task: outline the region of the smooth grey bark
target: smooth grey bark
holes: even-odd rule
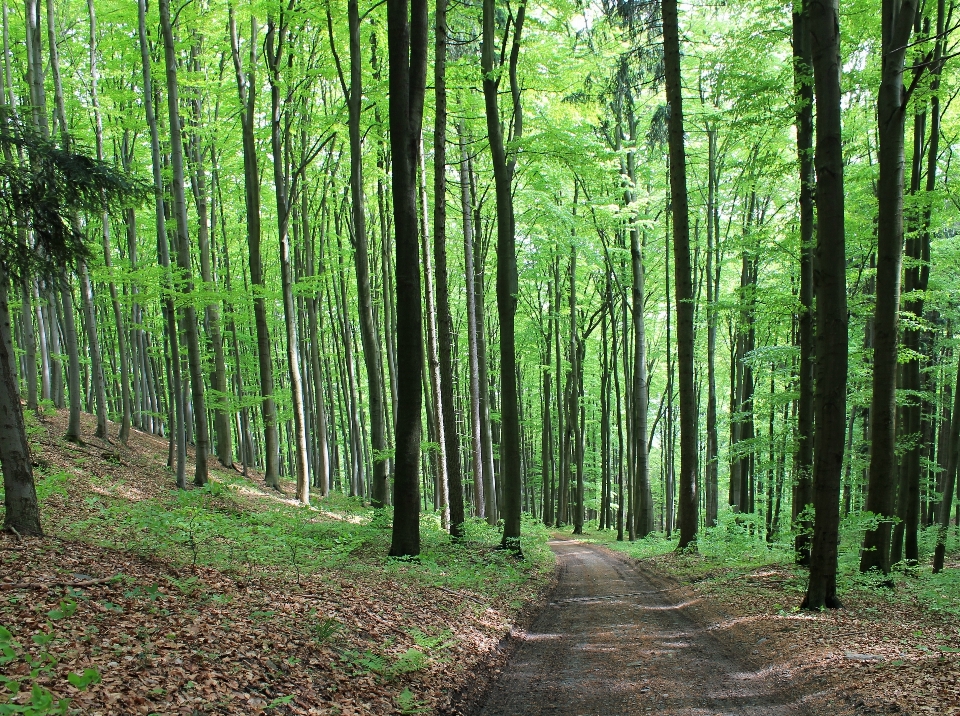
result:
[[[197,216],[197,242],[200,253],[200,272],[205,296],[217,292],[212,269],[210,232],[213,225],[210,199],[207,186],[207,172],[205,166],[205,156],[209,150],[201,145],[200,126],[202,111],[202,93],[198,90],[192,90],[189,102],[191,109],[190,121],[192,125],[187,148],[187,155],[190,165],[190,180]],[[230,425],[228,386],[218,301],[205,301],[203,323],[207,340],[213,352],[213,364],[210,373],[210,385],[213,392],[212,401],[215,443],[214,450],[221,465],[231,467],[233,463],[232,433]],[[191,47],[191,64],[194,72],[200,73],[199,56],[203,39],[198,36]]]
[[[57,299],[55,288],[51,287],[50,296],[55,301],[59,299],[64,323],[64,340],[68,358],[69,420],[65,439],[72,442],[80,442],[80,423],[81,401],[79,348],[77,340],[73,299],[66,270],[57,279],[59,294]],[[38,0],[25,0],[27,61],[27,79],[30,90],[33,125],[45,139],[49,137],[49,132],[43,74],[41,20]]]
[[[288,39],[287,14],[282,7],[278,19],[268,16],[268,30],[266,35],[265,50],[271,93],[271,139],[280,249],[281,282],[286,333],[286,352],[293,408],[293,449],[295,453],[296,487],[297,499],[304,505],[310,505],[310,467],[306,435],[306,421],[296,308],[293,295],[293,260],[290,238],[291,206],[297,191],[297,178],[309,159],[303,156],[296,174],[291,178],[288,168],[290,161],[288,147],[290,130],[288,113],[293,100],[290,88],[286,97],[281,97],[281,69]]]
[[[434,153],[434,237],[433,246],[436,283],[436,308],[439,355],[441,417],[445,446],[448,500],[450,516],[449,531],[454,538],[462,537],[464,517],[462,473],[459,437],[454,402],[453,346],[454,336],[450,306],[446,245],[447,237],[446,223],[447,187],[446,169],[447,115],[446,104],[447,0],[437,0],[435,16],[435,51],[434,74],[435,102]]]
[[[795,478],[792,519],[796,520],[813,499],[812,473],[814,433],[814,373],[813,292],[814,194],[815,183],[813,147],[813,94],[811,58],[811,39],[809,27],[809,0],[800,0],[798,8],[793,12],[793,38],[794,90],[797,104],[796,125],[799,168],[800,257],[800,304],[798,333],[799,345],[797,428],[797,445],[793,467]],[[809,565],[811,520],[803,520],[795,540],[796,559],[799,564]]]
[[[705,498],[705,527],[713,527],[717,525],[719,503],[718,468],[719,444],[717,424],[716,363],[717,300],[721,262],[718,255],[716,262],[716,279],[714,273],[714,254],[718,252],[719,237],[716,232],[719,213],[716,206],[717,168],[717,136],[715,127],[708,127],[708,179],[706,268],[707,352],[708,391],[706,417],[706,443],[704,484]]]
[[[367,380],[371,440],[373,452],[373,471],[372,502],[376,508],[389,504],[388,465],[381,350],[374,313],[370,277],[370,264],[364,195],[362,131],[360,125],[363,99],[362,76],[362,54],[360,40],[360,20],[357,0],[348,0],[347,6],[349,31],[350,65],[350,83],[348,87],[341,71],[340,76],[342,88],[347,102],[350,155],[351,239],[354,250],[354,265],[356,275],[360,334]],[[328,10],[328,27],[331,45],[336,56],[331,16]]]
[[[184,179],[184,155],[180,124],[179,91],[176,53],[171,22],[169,0],[159,0],[160,21],[164,52],[172,171],[173,213],[176,225],[177,247],[177,261],[183,283],[184,304],[181,310],[181,317],[187,342],[193,417],[195,428],[194,435],[196,462],[194,484],[201,487],[208,482],[207,453],[209,444],[202,362],[196,311],[189,297],[194,291]]]
[[[430,400],[427,409],[428,423],[432,420],[433,426],[431,431],[438,448],[437,453],[434,457],[436,480],[435,492],[437,505],[441,513],[441,528],[450,529],[450,519],[447,443],[443,418],[442,382],[439,356],[436,302],[434,288],[434,270],[430,247],[430,238],[427,218],[429,209],[427,201],[425,159],[421,140],[419,147],[420,179],[418,183],[420,204],[421,244],[423,271],[424,301],[426,312],[425,320],[427,332],[425,377],[428,377],[431,389],[428,393]]]
[[[94,398],[97,421],[96,437],[107,440],[107,411],[103,372],[92,286],[85,261],[79,260],[77,270],[80,280],[83,321],[90,360],[90,383]],[[47,0],[47,24],[49,59],[54,91],[54,107],[60,145],[64,151],[71,151],[71,138],[68,131],[57,41],[55,9],[53,0]],[[79,217],[75,213],[69,218],[75,230],[79,230]],[[79,425],[77,425],[77,437],[79,437]]]

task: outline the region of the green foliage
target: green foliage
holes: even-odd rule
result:
[[[38,683],[40,679],[48,680],[56,677],[57,658],[46,649],[56,638],[52,623],[48,622],[49,632],[33,635],[32,641],[41,650],[36,654],[23,648],[14,640],[12,631],[0,624],[0,667],[6,667],[0,671],[0,716],[19,714],[26,716],[56,716],[70,713],[70,699],[56,699],[49,690]],[[81,674],[67,672],[67,682],[75,688],[83,690],[101,682],[99,670],[87,668]],[[50,611],[47,616],[53,620],[65,619],[75,614],[78,605],[72,600],[63,600],[58,608]],[[27,666],[27,675],[18,677],[8,676],[3,673],[20,673],[10,665],[21,662]],[[18,698],[29,687],[29,699]]]
[[[405,687],[397,696],[395,700],[401,714],[417,714],[427,712],[429,709],[424,706],[426,702],[416,699],[408,687]]]

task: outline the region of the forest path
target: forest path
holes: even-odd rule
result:
[[[517,646],[499,681],[492,688],[481,716],[623,716],[653,713],[674,716],[798,716],[810,712],[800,703],[803,697],[772,669],[758,670],[737,654],[747,654],[752,645],[723,640],[723,636],[702,623],[690,611],[693,602],[677,603],[682,587],[646,570],[636,562],[604,548],[570,539],[555,539],[550,542],[560,567],[559,583],[549,603]]]

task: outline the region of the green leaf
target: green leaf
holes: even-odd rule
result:
[[[90,685],[100,683],[101,679],[99,671],[91,668],[86,668],[82,675],[71,672],[68,675],[69,682],[75,687],[81,690],[85,689]]]

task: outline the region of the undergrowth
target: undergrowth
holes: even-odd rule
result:
[[[310,508],[289,503],[250,500],[250,483],[240,478],[224,483],[213,481],[203,488],[172,490],[160,499],[130,500],[123,496],[122,481],[98,480],[99,493],[83,493],[84,508],[72,520],[61,514],[58,529],[64,537],[165,559],[178,567],[209,567],[241,577],[256,578],[272,575],[296,581],[311,575],[325,575],[332,571],[375,571],[448,589],[478,592],[496,599],[507,596],[516,608],[528,595],[518,589],[532,580],[537,586],[553,568],[553,556],[546,544],[550,534],[534,519],[522,520],[522,558],[499,548],[502,526],[494,527],[479,519],[467,519],[462,540],[454,541],[441,527],[437,514],[422,514],[420,559],[408,563],[387,559],[393,508],[375,511],[359,499],[335,494],[314,501]],[[74,475],[61,471],[38,481],[38,494],[43,503],[55,495],[66,496]]]
[[[616,530],[597,530],[595,521],[586,539],[625,553],[636,559],[654,559],[665,564],[676,576],[685,581],[731,583],[739,577],[765,567],[782,572],[784,588],[797,594],[798,605],[806,588],[807,570],[795,564],[794,541],[797,534],[793,531],[782,532],[771,542],[764,541],[757,516],[721,510],[716,527],[705,529],[699,534],[696,551],[679,553],[677,535],[667,540],[662,533],[653,533],[643,539],[616,541]],[[855,600],[861,597],[886,601],[892,604],[913,603],[928,611],[960,615],[960,569],[950,566],[939,574],[932,574],[931,562],[937,535],[937,528],[921,529],[918,536],[920,563],[914,566],[898,564],[890,576],[874,573],[863,574],[859,572],[860,547],[864,532],[876,524],[875,516],[859,511],[846,516],[841,523],[841,538],[838,565],[838,589],[841,599]],[[960,551],[960,534],[952,528],[948,538],[948,561]]]

